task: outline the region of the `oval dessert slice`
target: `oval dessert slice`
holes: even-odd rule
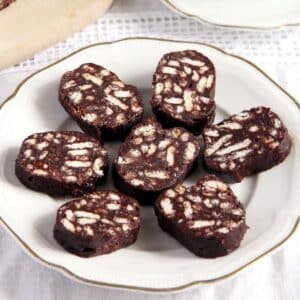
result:
[[[206,57],[196,51],[190,50],[169,53],[163,56],[159,63],[153,78],[153,95],[151,101],[153,111],[164,127],[182,126],[195,134],[200,134],[205,126],[212,123],[214,119],[216,106],[214,100],[215,84],[216,78],[215,69],[211,61]]]
[[[23,184],[32,189],[52,195],[70,195],[77,196],[95,190],[98,184],[100,184],[104,179],[107,171],[108,161],[107,151],[99,141],[83,133],[71,131],[62,131],[60,132],[47,132],[34,134],[26,138],[23,142],[16,161],[15,170],[17,176]]]
[[[210,126],[204,130],[203,135],[205,144],[204,159],[204,163],[208,170],[219,173],[225,181],[230,181],[239,182],[245,177],[261,171],[269,169],[283,161],[290,152],[291,142],[288,132],[286,128],[278,116],[270,108],[262,107],[256,107],[232,116],[215,125]]]
[[[157,200],[155,204],[155,211],[160,227],[167,232],[197,256],[211,258],[223,256],[238,248],[243,237],[247,229],[245,218],[245,211],[242,204],[238,200],[229,186],[224,183],[214,175],[209,175],[200,178],[196,185],[188,188],[182,185],[164,191]]]
[[[117,250],[128,246],[132,244],[136,241],[140,225],[139,205],[137,201],[120,193],[112,191],[99,191],[94,193],[86,194],[81,198],[67,202],[58,209],[54,231],[54,237],[61,246],[71,253],[84,257],[88,257],[110,253]]]
[[[118,138],[123,139],[133,126],[142,119],[143,111],[143,107],[141,98],[135,86],[125,84],[112,72],[96,64],[88,63],[82,65],[73,71],[70,71],[64,74],[61,80],[59,92],[59,99],[61,104],[74,120],[76,121],[83,131],[97,138],[109,140]]]
[[[116,186],[123,192],[136,198],[142,203],[146,203],[151,204],[162,190],[176,184],[185,178],[190,171],[199,154],[199,144],[196,138],[190,133],[181,127],[163,130],[161,126],[154,118],[150,118],[134,127],[132,131],[120,148],[118,156],[115,161],[115,168],[114,177]]]

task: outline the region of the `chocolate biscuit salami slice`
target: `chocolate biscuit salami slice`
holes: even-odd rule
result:
[[[144,204],[152,204],[160,192],[165,189],[176,184],[185,178],[193,166],[199,154],[199,144],[196,138],[190,133],[181,127],[163,130],[161,126],[154,118],[150,118],[134,127],[132,131],[121,146],[114,167],[114,175],[115,185],[123,192],[137,199]]]
[[[23,142],[18,155],[15,166],[16,175],[23,184],[32,189],[52,195],[70,195],[77,196],[95,190],[97,186],[104,180],[107,172],[108,158],[107,151],[98,140],[80,132],[68,131],[48,132],[34,134],[26,138]]]
[[[0,10],[1,10],[7,7],[11,4],[17,0],[0,0]]]
[[[68,72],[64,74],[61,80],[59,92],[59,99],[61,104],[74,120],[76,121],[83,131],[97,138],[109,140],[117,138],[124,138],[131,128],[142,119],[143,109],[141,98],[135,86],[125,84],[112,72],[100,66],[90,63],[82,65],[73,71]]]
[[[204,159],[204,164],[208,169],[221,175],[228,181],[240,182],[245,177],[261,171],[269,169],[283,161],[290,152],[291,142],[287,129],[279,118],[270,108],[262,107],[256,107],[232,116],[226,119],[217,125],[213,125],[204,130],[203,135],[205,144]]]
[[[164,127],[182,126],[195,134],[200,134],[205,126],[212,123],[214,119],[216,106],[214,100],[215,84],[216,78],[215,69],[211,61],[203,55],[195,51],[190,50],[169,53],[163,56],[159,63],[153,78],[153,95],[151,101],[153,111]]]
[[[60,245],[68,251],[79,256],[88,257],[110,253],[133,244],[137,238],[140,226],[139,206],[137,201],[120,193],[112,191],[99,191],[94,193],[86,194],[81,198],[67,202],[58,209],[54,231],[54,237]]]
[[[196,185],[188,188],[182,185],[178,185],[165,191],[160,195],[155,204],[155,211],[160,227],[167,232],[197,256],[209,258],[213,258],[226,255],[239,247],[247,228],[245,217],[245,211],[242,204],[238,200],[229,186],[224,183],[214,175],[208,175],[199,179]]]

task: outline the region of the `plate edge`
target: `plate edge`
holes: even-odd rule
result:
[[[254,30],[268,31],[275,30],[279,30],[284,29],[287,27],[298,26],[300,25],[300,21],[292,23],[288,23],[279,25],[271,26],[260,26],[242,25],[228,24],[216,23],[209,21],[202,16],[196,15],[183,10],[178,8],[172,1],[173,0],[161,0],[166,6],[175,12],[183,16],[195,19],[196,21],[212,26],[221,27],[219,28],[233,29]]]
[[[61,265],[56,264],[49,262],[36,253],[19,235],[15,233],[13,229],[6,223],[2,217],[0,217],[0,222],[3,226],[9,233],[22,247],[27,253],[37,261],[44,265],[61,273],[75,280],[89,285],[107,288],[114,288],[131,291],[137,292],[154,293],[160,294],[169,293],[176,293],[184,291],[197,286],[218,283],[230,278],[237,276],[240,272],[245,270],[250,267],[255,263],[265,257],[277,251],[299,230],[300,226],[300,217],[298,217],[291,230],[284,239],[279,242],[271,248],[261,254],[237,269],[229,273],[216,278],[205,280],[198,280],[174,287],[170,288],[154,288],[144,287],[110,283],[87,279],[76,274],[71,271],[67,268]]]

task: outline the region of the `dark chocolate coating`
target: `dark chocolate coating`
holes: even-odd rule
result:
[[[139,206],[136,200],[114,191],[99,191],[90,194],[86,194],[81,198],[67,202],[58,209],[56,220],[53,233],[56,240],[65,250],[82,257],[89,257],[106,254],[110,253],[133,244],[137,238],[140,226]]]
[[[143,107],[141,98],[135,86],[126,84],[118,78],[116,74],[96,64],[87,63],[72,71],[65,73],[61,80],[59,91],[59,98],[60,102],[65,109],[78,124],[83,131],[92,136],[105,140],[124,139],[132,127],[142,119],[143,113]]]
[[[201,177],[195,186],[187,188],[182,185],[164,191],[157,200],[154,207],[158,222],[161,228],[172,236],[193,253],[198,256],[208,258],[213,258],[226,255],[238,248],[248,227],[245,218],[245,211],[242,204],[238,200],[230,188],[214,175],[209,175]]]
[[[232,116],[215,125],[211,125],[204,130],[203,135],[205,144],[204,159],[204,165],[206,169],[217,174],[228,182],[239,182],[245,177],[269,169],[282,162],[288,156],[291,146],[291,140],[286,128],[278,116],[270,108],[262,107],[256,107]],[[215,150],[216,145],[220,147]],[[221,141],[221,145],[216,144]]]
[[[57,196],[69,195],[78,196],[95,190],[99,184],[103,183],[106,178],[108,166],[108,159],[107,152],[101,143],[96,139],[79,132],[69,131],[61,131],[59,132],[47,132],[34,134],[26,138],[23,142],[18,155],[15,165],[15,172],[20,181],[26,186],[34,190]]]
[[[184,51],[172,52],[164,55],[160,61],[153,76],[153,93],[151,101],[152,108],[154,113],[162,125],[166,128],[178,126],[183,127],[197,135],[201,133],[204,127],[212,123],[214,119],[216,106],[214,101],[216,74],[215,69],[211,61],[205,56],[193,50],[186,50]]]
[[[174,185],[183,180],[188,175],[197,159],[200,147],[196,138],[190,133],[182,128],[162,129],[161,125],[153,118],[150,118],[135,126],[120,148],[119,152],[114,164],[114,182],[117,188],[126,194],[134,197],[143,204],[152,204],[162,190]]]

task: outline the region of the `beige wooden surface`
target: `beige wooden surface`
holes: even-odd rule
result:
[[[114,0],[17,0],[15,3],[0,12],[0,69],[17,63],[32,56],[36,53],[69,36],[83,27],[93,22],[103,14],[111,5]]]

